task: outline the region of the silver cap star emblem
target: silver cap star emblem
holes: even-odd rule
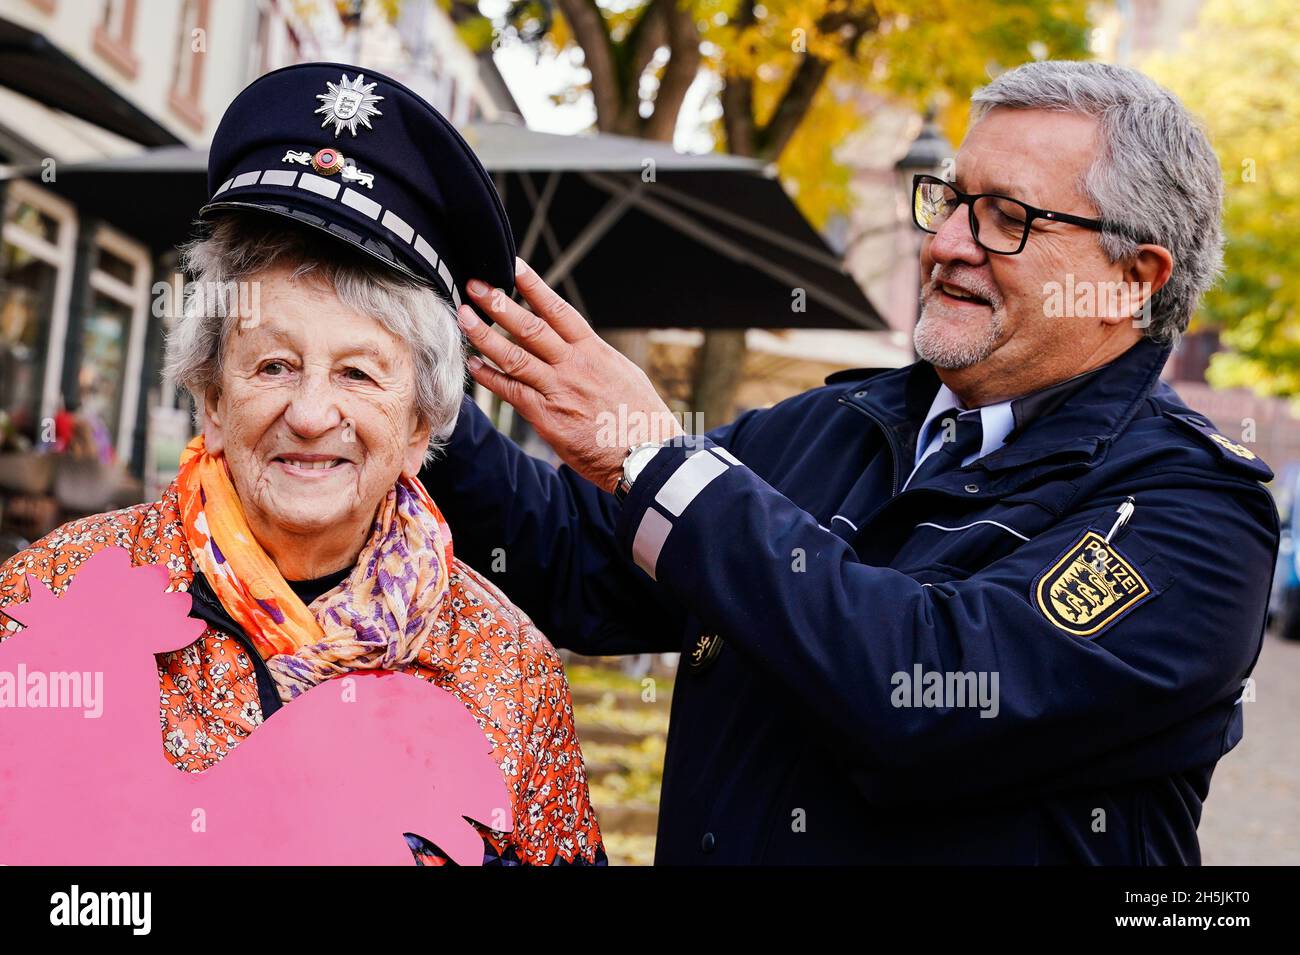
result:
[[[371,93],[377,83],[365,84],[363,73],[350,81],[345,72],[339,84],[327,82],[328,92],[315,96],[324,103],[315,113],[325,115],[321,127],[334,123],[334,134],[337,138],[345,127],[355,138],[358,123],[371,130],[370,117],[383,114],[372,105],[385,98]]]

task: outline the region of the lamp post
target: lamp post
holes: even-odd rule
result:
[[[940,176],[945,170],[945,164],[952,160],[954,151],[939,127],[935,117],[935,110],[930,106],[924,114],[922,128],[910,145],[908,150],[894,165],[900,177],[904,179],[910,191],[912,175],[926,173]]]
[[[939,176],[949,173],[954,151],[935,120],[935,110],[931,106],[925,112],[921,129],[905,153],[895,164],[895,177],[903,215],[899,241],[899,257],[902,264],[896,275],[897,283],[893,300],[898,306],[894,313],[902,318],[906,328],[899,329],[910,334],[919,316],[919,291],[922,283],[919,268],[919,255],[923,234],[913,225],[910,205],[913,176],[917,174],[929,174]]]

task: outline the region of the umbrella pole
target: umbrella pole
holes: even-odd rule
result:
[[[520,173],[520,180],[524,193],[532,208],[532,218],[518,255],[526,261],[530,261],[539,235],[543,238],[553,261],[561,255],[561,247],[549,222],[549,210],[560,176],[560,172],[551,172],[539,198],[530,173]],[[570,303],[584,316],[589,315],[577,284],[569,274],[563,280],[563,288]]]
[[[545,282],[552,286],[566,278],[595,243],[605,235],[637,200],[644,185],[643,181],[637,181],[630,190],[620,192],[607,190],[612,197],[594,218],[575,238],[566,250],[551,265],[544,277]]]

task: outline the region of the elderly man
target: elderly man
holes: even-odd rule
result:
[[[443,460],[424,472],[470,562],[488,567],[491,549],[505,547],[505,570],[495,575],[557,642],[590,653],[681,650],[661,804],[657,860],[669,863],[901,862],[1198,863],[1197,829],[1215,763],[1243,737],[1242,695],[1260,646],[1278,531],[1264,464],[1234,436],[1224,436],[1160,382],[1160,369],[1220,266],[1221,174],[1207,139],[1175,97],[1133,71],[1092,63],[1039,62],[1008,72],[979,92],[951,182],[918,177],[913,216],[925,232],[917,363],[898,370],[841,372],[823,386],[695,439],[610,448],[596,438],[602,411],[667,413],[645,376],[595,336],[582,318],[521,263],[517,279],[536,315],[474,281],[469,292],[515,338],[512,343],[463,307],[461,327],[492,364],[471,362],[471,374],[524,415],[570,466],[557,470],[523,456],[467,405]]]

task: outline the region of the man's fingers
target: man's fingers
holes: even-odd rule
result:
[[[566,343],[576,343],[594,334],[587,320],[569,303],[545,283],[539,274],[520,258],[516,258],[516,286],[535,314],[541,317]]]
[[[532,399],[538,395],[535,390],[486,363],[477,357],[471,357],[468,361],[468,367],[471,377],[477,382],[522,412],[531,406]]]
[[[477,316],[469,305],[462,304],[456,314],[457,321],[469,342],[508,375],[538,390],[544,390],[552,379],[554,374],[551,366],[490,327]]]
[[[476,279],[467,283],[467,290],[476,303],[495,321],[510,334],[520,346],[549,364],[557,364],[567,358],[570,352],[570,347],[545,320],[516,303],[502,290]]]

